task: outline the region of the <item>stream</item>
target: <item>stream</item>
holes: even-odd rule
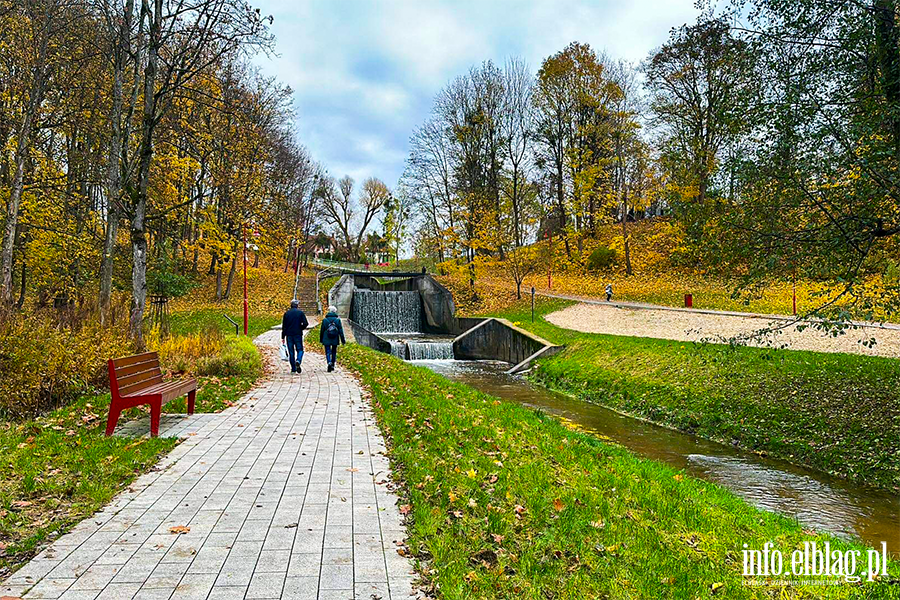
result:
[[[524,405],[570,421],[589,432],[608,437],[638,455],[663,462],[696,477],[724,486],[756,507],[790,516],[811,529],[831,532],[842,537],[857,537],[868,545],[879,548],[884,540],[891,555],[900,556],[900,497],[864,487],[776,459],[765,457],[628,417],[603,407],[587,403],[533,384],[522,376],[505,374],[507,363],[487,361],[425,360],[410,362],[425,367],[454,381],[460,382],[497,397],[518,402]]]

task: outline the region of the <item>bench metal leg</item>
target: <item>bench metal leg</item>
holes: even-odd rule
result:
[[[151,437],[156,438],[159,434],[159,430],[161,411],[161,402],[155,402],[150,404],[151,412],[151,422],[150,433]]]
[[[109,411],[106,429],[105,434],[108,437],[112,435],[114,431],[118,421],[121,411],[121,409],[116,406],[111,404]]]
[[[187,399],[187,403],[188,413],[190,415],[194,414],[195,406],[196,394],[196,390],[193,390],[188,393]]]

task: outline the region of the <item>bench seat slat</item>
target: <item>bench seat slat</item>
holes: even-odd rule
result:
[[[132,398],[154,396],[160,395],[164,403],[171,399],[179,397],[183,395],[187,392],[197,388],[196,380],[191,379],[187,380],[183,380],[164,382],[127,394],[123,394],[123,398]]]
[[[115,370],[116,379],[119,381],[128,376],[139,372],[155,368],[159,369],[160,365],[158,360],[152,360],[131,365],[124,367],[116,367]]]
[[[113,360],[113,363],[116,368],[129,366],[137,363],[146,362],[153,360],[158,360],[158,353],[154,352],[150,352],[137,355],[118,358]]]
[[[118,373],[116,378],[119,388],[121,389],[162,377],[161,371],[157,366],[156,368],[146,369],[124,377],[118,377]],[[153,383],[146,383],[146,385],[150,385]]]
[[[162,382],[162,375],[155,375],[127,386],[120,386],[119,393],[122,397],[132,395],[154,385]]]

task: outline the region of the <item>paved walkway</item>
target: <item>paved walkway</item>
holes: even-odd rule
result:
[[[0,596],[73,600],[184,599],[405,599],[414,594],[412,564],[396,552],[405,535],[396,495],[387,488],[389,467],[383,440],[357,382],[341,368],[327,374],[323,356],[306,353],[302,375],[292,377],[278,360],[277,372],[235,406],[219,414],[166,417],[160,433],[185,438],[153,471],[144,475],[103,510],[78,525],[0,585]],[[262,335],[257,342],[270,349],[279,342],[277,330]],[[147,432],[147,422],[126,424],[122,432]],[[185,534],[173,533],[172,528],[184,528]]]

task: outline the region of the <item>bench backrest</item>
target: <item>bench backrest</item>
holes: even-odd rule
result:
[[[158,355],[155,351],[142,354],[109,360],[108,364],[111,392],[115,395],[122,396],[133,394],[163,381]]]

